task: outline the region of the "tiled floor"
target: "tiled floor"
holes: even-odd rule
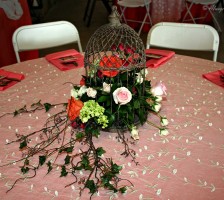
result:
[[[81,37],[81,41],[84,51],[88,41],[92,34],[101,26],[108,23],[108,13],[101,0],[96,0],[95,10],[94,10],[90,26],[88,28],[85,24],[83,19],[87,0],[57,0],[55,4],[49,10],[43,20],[43,22],[55,21],[60,20],[66,20],[72,22],[77,28]],[[224,63],[224,12],[216,12],[217,17],[222,29],[222,33],[220,33],[220,46],[217,61]],[[194,56],[211,59],[212,54],[203,52],[195,53],[197,52],[176,51],[176,53],[189,55]],[[146,42],[147,32],[140,35],[145,45]],[[43,55],[55,50],[43,50],[41,53]],[[56,51],[66,48],[74,48],[74,46],[67,46],[61,47]]]

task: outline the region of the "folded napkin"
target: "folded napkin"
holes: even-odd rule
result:
[[[219,70],[209,73],[201,75],[206,79],[214,83],[215,84],[220,86],[224,88],[224,84],[223,80],[224,82],[223,78],[220,77],[223,76],[224,78],[224,69],[220,70]]]
[[[62,71],[64,71],[76,68],[83,67],[84,65],[84,56],[77,51],[73,49],[68,50],[55,53],[49,54],[45,56],[46,60],[47,60],[55,66]],[[75,61],[73,62],[72,63],[72,58]]]
[[[167,61],[172,57],[174,56],[175,52],[167,50],[153,49],[147,49],[145,50],[146,56],[148,55],[147,54],[155,55],[160,56],[162,57],[158,58],[150,58],[148,61],[148,57],[147,57],[146,58],[147,62],[146,60],[146,66],[151,68],[155,68],[159,67],[159,66]]]
[[[0,91],[6,90],[8,88],[18,83],[19,81],[24,79],[26,77],[22,74],[16,73],[4,70],[5,69],[0,69],[0,78],[7,77],[3,79],[8,79],[6,78],[14,79],[18,79],[14,81],[13,80],[6,85],[4,86],[0,86]]]

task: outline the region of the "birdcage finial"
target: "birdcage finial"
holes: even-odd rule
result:
[[[120,15],[117,10],[117,7],[116,6],[112,6],[112,11],[108,18],[111,25],[116,26],[120,26],[121,24],[120,19]]]

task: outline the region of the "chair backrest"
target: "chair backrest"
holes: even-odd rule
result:
[[[15,53],[16,54],[17,62],[20,62],[19,52],[33,50],[44,49],[63,45],[73,43],[78,43],[78,47],[80,52],[82,52],[82,48],[78,31],[75,26],[71,23],[66,21],[56,21],[58,22],[39,23],[41,24],[28,25],[22,26],[15,30],[13,34],[12,40]]]
[[[148,34],[147,39],[146,48],[150,48],[150,46],[153,46],[167,48],[183,50],[208,51],[214,51],[213,57],[213,61],[216,61],[218,52],[219,44],[219,36],[217,31],[212,27],[208,25],[197,24],[181,23],[176,23],[162,22],[153,26],[150,30]]]
[[[151,2],[151,0],[118,0],[117,3],[119,5],[125,7],[129,7],[134,8],[139,7],[143,7],[150,4]]]

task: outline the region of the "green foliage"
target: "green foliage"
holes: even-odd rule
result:
[[[46,159],[46,156],[39,156],[39,163],[41,166],[45,163]]]
[[[107,102],[105,101],[110,100],[110,96],[108,95],[106,96],[99,96],[101,97],[97,99],[97,102],[101,103],[102,102]]]
[[[64,177],[67,176],[68,173],[65,166],[63,165],[61,169],[61,173],[60,177]]]
[[[24,174],[28,173],[29,169],[28,167],[23,167],[25,166],[21,167],[21,172]]]
[[[44,103],[45,111],[47,112],[51,109],[52,105],[49,103]]]
[[[122,193],[124,193],[128,190],[127,189],[126,187],[122,187],[118,190]]]
[[[94,182],[93,180],[87,180],[85,184],[85,187],[89,189],[91,194],[95,194],[93,193],[97,192],[97,186]]]
[[[69,147],[63,148],[59,150],[59,153],[65,152],[70,153],[74,152],[73,151],[74,146]]]
[[[82,139],[84,137],[84,133],[82,132],[77,132],[76,135],[76,139]]]
[[[20,147],[18,148],[22,149],[26,147],[27,147],[27,142],[25,138],[20,144]]]
[[[49,160],[47,164],[48,168],[48,173],[53,169],[52,165],[50,161]]]
[[[120,166],[115,163],[114,164],[111,160],[111,171],[113,174],[117,174],[121,171],[119,170],[122,170],[122,166]]]
[[[106,152],[102,147],[100,147],[96,149],[96,152],[97,156],[100,156]]]
[[[14,117],[18,115],[20,113],[16,110],[15,109],[13,116],[14,114]]]
[[[82,168],[86,170],[91,170],[92,169],[90,165],[89,158],[87,155],[83,155],[82,157],[81,164]]]
[[[71,156],[67,155],[64,160],[65,161],[65,165],[68,165],[70,162]]]

